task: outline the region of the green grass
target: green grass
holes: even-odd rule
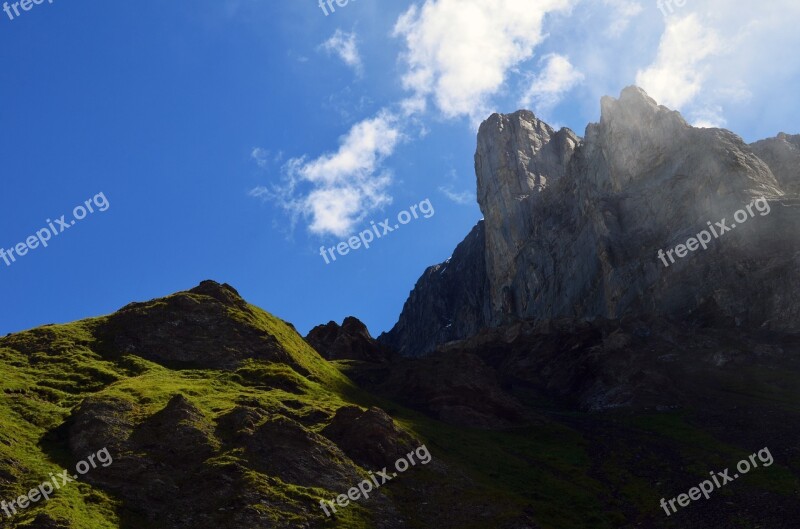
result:
[[[132,404],[131,418],[136,422],[142,421],[164,407],[175,394],[184,394],[211,423],[244,401],[257,404],[271,415],[301,418],[312,413],[331,415],[341,406],[370,400],[334,366],[324,360],[281,320],[251,305],[245,310],[229,307],[227,316],[236,321],[263,331],[276,338],[280,347],[289,352],[299,371],[286,364],[247,360],[235,371],[197,369],[174,370],[133,355],[99,354],[103,347],[95,336],[94,329],[108,322],[108,318],[97,318],[66,325],[53,325],[16,334],[0,340],[0,413],[0,471],[7,473],[8,483],[0,478],[0,497],[10,500],[24,493],[68,466],[69,456],[64,446],[50,446],[47,434],[62,425],[75,407],[88,397],[106,400],[123,400]],[[120,502],[86,483],[71,483],[47,502],[39,502],[14,517],[9,523],[11,527],[23,527],[41,513],[70,522],[75,528],[102,529],[119,527]],[[332,491],[304,489],[255,472],[248,472],[247,479],[257,489],[304,509],[332,496]],[[374,526],[367,509],[355,505],[330,521],[330,527],[355,529]],[[220,455],[227,464],[244,462],[238,453]],[[276,509],[274,516],[285,520],[297,515]],[[178,293],[206,303],[203,296]],[[253,509],[270,509],[263,505],[253,505]],[[164,301],[154,301],[152,307]]]
[[[208,428],[231,410],[245,403],[263,409],[270,418],[286,417],[299,422],[318,433],[338,408],[345,405],[378,406],[390,412],[399,426],[426,444],[435,461],[447,464],[452,476],[465,477],[459,498],[446,498],[450,483],[439,472],[414,471],[413,484],[439,495],[430,499],[431,503],[482,506],[501,512],[497,525],[514,519],[529,506],[543,529],[616,529],[625,524],[632,509],[643,513],[658,507],[652,481],[632,473],[625,446],[601,462],[593,459],[592,441],[579,427],[586,414],[559,414],[539,398],[539,411],[545,416],[536,425],[499,432],[453,427],[359,389],[344,375],[352,362],[326,362],[283,321],[253,306],[226,308],[230,319],[273,336],[290,357],[285,363],[246,359],[235,370],[175,369],[132,355],[111,350],[96,337],[96,329],[108,323],[109,317],[39,328],[0,339],[0,498],[9,500],[24,493],[73,463],[65,445],[52,435],[85,398],[130,402],[129,420],[137,425],[160,410],[177,394],[185,395],[204,417],[199,427]],[[726,444],[691,423],[683,412],[606,415],[603,419],[636,433],[642,439],[655,439],[689,466],[684,470],[704,480],[710,470],[731,467],[750,454]],[[0,527],[23,527],[41,513],[71,522],[73,528],[116,529],[124,522],[128,527],[145,528],[147,524],[134,518],[115,497],[86,483],[71,483],[47,503],[38,503]],[[275,501],[246,506],[276,521],[306,523],[310,512],[319,517],[319,499],[330,499],[343,492],[301,487],[248,469],[246,458],[240,450],[220,451],[204,464],[207,469],[244,468],[246,487]],[[771,370],[756,383],[749,379],[727,381],[728,391],[795,409],[800,395],[791,382]],[[771,468],[760,468],[743,477],[751,487],[787,495],[798,488],[797,479],[777,461]],[[376,526],[367,502],[355,502],[324,522],[325,528],[366,529]],[[430,527],[408,489],[400,485],[384,488],[413,529]],[[462,529],[484,529],[487,521],[476,517],[465,521]],[[653,460],[652,465],[666,476],[674,473],[670,462]],[[183,293],[198,303],[209,301],[201,295]],[[163,306],[166,301],[156,300],[150,306]]]

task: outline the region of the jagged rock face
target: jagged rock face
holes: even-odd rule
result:
[[[800,290],[800,198],[796,192],[798,139],[783,135],[750,148],[736,135],[725,130],[692,128],[678,113],[658,105],[639,88],[626,88],[619,99],[603,98],[600,123],[588,125],[583,141],[566,128],[557,132],[525,110],[508,116],[493,115],[480,128],[475,162],[479,203],[485,218],[484,255],[486,282],[477,284],[465,277],[460,281],[473,292],[469,299],[489,299],[482,309],[469,306],[469,314],[487,314],[487,326],[494,327],[528,319],[616,319],[628,315],[660,315],[683,318],[696,313],[732,324],[788,331],[800,331],[800,309],[794,300]],[[405,312],[390,334],[394,346],[407,355],[423,354],[450,339],[467,336],[443,336],[445,325],[429,323],[449,321],[463,309],[461,304],[447,305],[432,299],[437,293],[427,271],[408,300],[416,307],[432,306],[425,323],[412,324]],[[756,210],[747,220],[708,245],[665,267],[657,252],[670,250],[724,218],[732,227],[734,214],[763,196],[769,201],[769,214]],[[416,335],[430,337],[421,348]],[[473,263],[481,260],[476,249]]]
[[[320,325],[312,329],[304,339],[327,360],[356,360],[372,362],[382,362],[387,360],[392,356],[392,351],[372,338],[366,326],[359,319],[352,317],[347,317],[340,326],[332,321],[325,325]]]
[[[380,336],[378,340],[405,356],[421,356],[434,350],[438,344],[465,338],[474,334],[489,323],[488,285],[486,272],[484,224],[481,220],[458,246],[451,258],[443,263],[428,268],[418,282],[404,306],[399,321],[391,331]]]
[[[568,162],[580,140],[572,131],[566,129],[556,132],[547,124],[539,120],[530,111],[520,111],[510,115],[493,115],[482,124],[479,131],[475,165],[478,182],[478,200],[485,219],[485,257],[487,276],[490,281],[489,295],[493,313],[513,311],[513,301],[508,290],[513,283],[519,263],[515,263],[513,258],[537,231],[537,224],[543,220],[537,214],[537,208],[544,190],[556,184],[566,174]]]
[[[800,135],[788,135],[781,132],[777,137],[759,141],[750,145],[755,154],[769,166],[778,181],[787,192],[800,193]]]

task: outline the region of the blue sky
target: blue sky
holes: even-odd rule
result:
[[[569,126],[582,136],[587,123],[599,119],[599,99],[637,82],[662,104],[681,110],[691,123],[729,128],[749,141],[798,129],[798,7],[794,0],[737,6],[714,0],[690,0],[683,6],[631,0],[505,0],[352,1],[327,16],[314,0],[283,2],[247,0],[195,1],[190,7],[152,0],[129,3],[53,0],[11,17],[0,11],[0,186],[0,248],[12,249],[52,221],[102,192],[109,204],[8,265],[0,260],[0,333],[109,313],[124,305],[186,289],[208,278],[234,285],[246,299],[295,324],[303,334],[316,324],[356,315],[377,335],[393,325],[411,288],[426,267],[446,259],[481,216],[474,197],[473,158],[477,125],[493,111],[510,112],[526,106],[555,126]],[[428,198],[436,211],[326,265],[318,252],[382,221]]]

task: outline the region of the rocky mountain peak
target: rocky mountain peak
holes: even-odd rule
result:
[[[763,140],[754,143],[749,146],[759,158],[768,164],[779,184],[784,190],[795,194],[800,193],[800,135],[791,135],[781,132],[776,137]]]
[[[542,190],[565,174],[564,162],[571,154],[571,150],[579,141],[578,137],[566,129],[558,133],[546,123],[537,118],[531,111],[523,110],[508,115],[494,114],[480,126],[478,134],[478,150],[475,157],[476,171],[478,178],[478,201],[484,213],[496,203],[511,200],[521,201]],[[551,142],[555,137],[558,141]]]
[[[800,226],[800,142],[785,134],[750,146],[731,131],[691,127],[678,112],[659,105],[640,88],[628,87],[616,98],[602,98],[600,123],[590,124],[583,139],[568,129],[556,131],[529,111],[492,115],[479,128],[475,158],[479,205],[484,216],[482,231],[483,247],[460,253],[439,267],[451,272],[447,279],[428,269],[412,292],[396,327],[380,338],[403,354],[421,355],[448,341],[473,336],[477,325],[496,327],[524,320],[619,318],[628,315],[687,318],[716,306],[718,319],[754,327],[765,325],[788,331],[800,329],[800,310],[784,294],[800,289],[797,261]],[[772,214],[748,215],[751,221],[689,256],[665,266],[657,257],[659,250],[672,250],[723,218],[730,227],[734,214],[757,200],[764,200]],[[776,269],[784,270],[786,281],[777,281]],[[453,330],[462,317],[467,323]]]
[[[345,318],[341,326],[332,321],[327,324],[317,326],[311,330],[305,339],[320,355],[329,360],[359,360],[373,362],[381,362],[387,360],[392,354],[389,349],[374,339],[370,334],[365,324],[353,316]]]
[[[135,354],[162,364],[172,366],[232,369],[247,359],[262,359],[285,363],[302,371],[293,357],[281,343],[277,336],[285,323],[260,312],[247,304],[233,287],[212,281],[203,281],[198,287],[162,298],[127,305],[98,324],[98,333],[103,339],[106,349],[113,355]],[[287,328],[287,334],[294,334]]]
[[[607,125],[617,121],[641,124],[644,120],[658,118],[668,118],[688,127],[686,122],[679,113],[660,105],[642,89],[636,86],[630,86],[623,89],[619,98],[608,96],[601,97],[601,125]]]
[[[207,296],[213,298],[222,303],[231,305],[240,306],[246,303],[235,288],[226,283],[221,284],[211,280],[205,280],[195,287],[187,292]]]

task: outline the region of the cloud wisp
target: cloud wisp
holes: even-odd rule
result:
[[[272,187],[260,186],[250,191],[251,196],[265,198],[275,202],[292,215],[293,223],[302,218],[308,222],[308,229],[312,234],[343,236],[348,235],[370,212],[390,204],[392,200],[387,190],[392,180],[390,171],[383,167],[384,160],[393,153],[403,136],[396,116],[388,111],[382,111],[374,117],[357,123],[341,139],[337,150],[312,159],[306,157],[292,158],[283,166],[284,178]]]
[[[519,101],[520,107],[533,108],[539,114],[547,113],[560,102],[565,94],[585,79],[584,75],[573,66],[567,57],[557,54],[550,54],[542,58],[540,62],[545,64],[539,74],[533,78],[531,85]]]
[[[338,28],[331,37],[320,45],[320,49],[331,55],[337,56],[359,76],[363,75],[363,63],[358,49],[357,40],[357,35],[353,32],[345,32]]]

